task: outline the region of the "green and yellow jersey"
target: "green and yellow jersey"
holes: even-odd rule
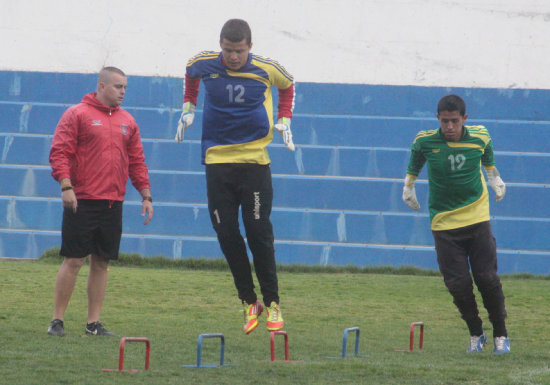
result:
[[[432,230],[447,230],[462,227],[489,220],[489,197],[481,166],[489,167],[495,165],[492,142],[488,130],[483,126],[464,126],[464,133],[460,140],[455,142],[446,140],[440,129],[420,131],[417,135],[411,147],[411,154],[407,174],[418,176],[425,163],[428,162],[429,196],[429,210]]]

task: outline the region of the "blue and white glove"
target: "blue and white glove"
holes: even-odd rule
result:
[[[506,193],[506,187],[496,167],[493,167],[489,169],[486,168],[486,171],[488,179],[488,184],[491,186],[495,193],[495,198],[497,202],[501,201],[504,197]]]
[[[185,131],[188,127],[192,125],[194,118],[195,105],[188,101],[183,104],[182,109],[182,113],[179,120],[177,128],[177,132],[175,138],[175,142],[179,143],[184,140],[184,135]]]
[[[286,117],[283,117],[277,120],[279,121],[274,126],[277,131],[282,135],[283,141],[287,148],[291,151],[295,151],[295,147],[292,138],[292,133],[290,129],[291,119]]]
[[[411,209],[418,210],[420,206],[417,200],[414,184],[417,178],[415,175],[407,174],[404,185],[403,190],[402,199]]]

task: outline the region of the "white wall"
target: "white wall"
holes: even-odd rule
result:
[[[239,17],[249,21],[253,34],[253,52],[277,59],[294,75],[297,81],[310,82],[515,88],[535,88],[550,89],[550,1],[546,0],[258,0],[93,0],[0,0],[0,70],[10,70],[93,73],[103,65],[117,65],[131,75],[183,76],[187,59],[202,50],[217,50],[220,28],[228,18]]]

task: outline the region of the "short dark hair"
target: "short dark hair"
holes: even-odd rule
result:
[[[103,82],[110,81],[111,77],[112,74],[115,73],[124,77],[126,77],[125,73],[120,69],[116,67],[110,66],[106,66],[101,69],[99,73],[98,79],[98,83]]]
[[[444,96],[438,103],[437,110],[438,114],[444,111],[458,111],[461,116],[465,116],[466,112],[466,104],[462,98],[453,94]]]
[[[246,40],[247,45],[251,45],[251,30],[248,24],[245,20],[239,19],[229,19],[223,26],[220,35],[220,45],[224,38],[234,43],[241,42],[242,40]]]
[[[100,73],[104,71],[115,73],[116,73],[122,76],[126,77],[125,73],[120,69],[116,67],[112,66],[106,66],[101,69]]]

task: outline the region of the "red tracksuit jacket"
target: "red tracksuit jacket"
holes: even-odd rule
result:
[[[81,102],[65,111],[56,127],[49,158],[53,178],[58,181],[70,177],[77,199],[102,199],[123,202],[126,190],[126,184],[129,176],[134,187],[139,191],[150,187],[150,183],[138,126],[131,114],[118,107],[109,107],[97,100],[94,92],[84,96]]]

